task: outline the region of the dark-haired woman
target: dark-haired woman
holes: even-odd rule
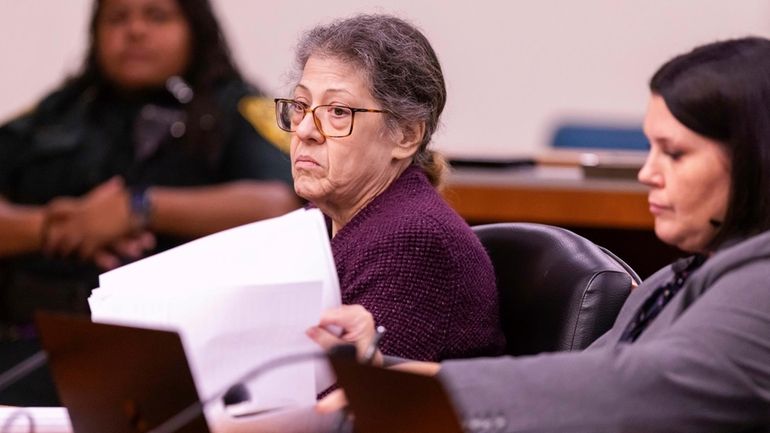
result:
[[[748,38],[705,45],[669,61],[652,77],[650,101],[644,127],[652,148],[638,179],[650,188],[649,199],[657,236],[663,241],[695,254],[657,272],[632,291],[612,329],[583,352],[543,354],[529,357],[446,361],[441,363],[403,363],[400,368],[438,376],[452,396],[470,431],[533,432],[770,432],[770,111],[770,40]],[[349,306],[328,313],[322,323],[341,325],[361,347],[368,345],[374,332],[370,316],[359,307]],[[311,333],[326,347],[339,340],[319,327]],[[340,394],[325,401],[320,407],[330,409],[339,403]]]
[[[97,284],[98,272],[120,265],[124,261],[171,247],[190,239],[236,225],[284,213],[299,205],[292,191],[288,157],[261,136],[238,112],[239,100],[255,92],[242,79],[232,60],[211,8],[207,0],[95,0],[91,25],[91,43],[82,72],[43,100],[33,112],[0,127],[0,347],[0,370],[4,370],[36,347],[35,333],[30,323],[32,311],[38,308],[85,312],[87,295]],[[18,404],[56,404],[54,393],[36,389],[31,381],[13,388],[31,398],[0,398],[0,402]]]

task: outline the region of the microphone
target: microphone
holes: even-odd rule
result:
[[[244,383],[249,381],[272,369],[300,362],[331,357],[340,357],[346,359],[355,359],[357,355],[357,348],[351,344],[341,344],[332,347],[328,352],[318,351],[291,354],[272,359],[254,368],[243,375],[231,386],[214,394],[206,400],[193,403],[147,433],[173,433],[185,426],[203,412],[205,407],[218,399],[222,398],[226,406],[250,400],[251,396]],[[377,352],[377,346],[386,330],[384,326],[376,326],[375,335],[364,352],[362,362],[368,364],[372,362]],[[347,417],[343,416],[335,431],[342,431]]]
[[[0,375],[0,393],[8,387],[12,385],[32,372],[45,364],[47,360],[47,354],[42,350],[40,350],[12,367],[1,374]]]
[[[326,353],[322,351],[313,351],[311,352],[295,353],[272,359],[257,366],[243,375],[231,386],[223,390],[218,391],[208,398],[202,401],[197,401],[169,418],[161,424],[146,433],[174,433],[186,425],[202,413],[205,407],[222,397],[227,405],[250,400],[250,394],[243,383],[254,379],[264,373],[276,368],[300,362],[326,358]]]

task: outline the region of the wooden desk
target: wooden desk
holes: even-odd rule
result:
[[[654,222],[648,208],[647,188],[634,180],[626,179],[585,179],[579,167],[560,167],[545,166],[504,169],[454,169],[448,180],[448,184],[443,194],[450,203],[471,225],[499,222],[534,222],[555,225],[567,228],[609,249],[622,258],[644,278],[682,255],[679,251],[660,242],[654,234]]]
[[[491,222],[514,221],[535,222],[572,227],[635,229],[649,230],[653,229],[653,219],[649,212],[647,198],[647,188],[632,179],[585,179],[579,167],[523,167],[507,169],[453,169],[443,194],[457,212],[472,224]]]

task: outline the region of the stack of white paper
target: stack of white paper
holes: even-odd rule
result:
[[[243,375],[266,362],[289,354],[318,351],[318,347],[303,334],[307,328],[316,324],[323,309],[340,305],[339,285],[322,213],[316,209],[296,211],[281,217],[242,226],[211,235],[101,275],[99,288],[94,290],[89,300],[94,321],[143,327],[177,330],[181,337],[201,399],[206,399],[235,383]],[[332,384],[329,377],[317,377],[325,370],[310,362],[292,364],[261,374],[248,384],[252,402],[259,409],[312,404],[318,391]]]
[[[342,413],[320,415],[311,408],[296,408],[255,416],[230,416],[222,406],[217,405],[210,417],[207,412],[207,419],[210,431],[214,433],[309,433],[323,431],[335,431],[339,429],[340,423],[340,416],[348,416]],[[74,433],[71,424],[67,410],[62,407],[16,407],[0,406],[0,425],[3,433]]]
[[[72,433],[72,428],[66,408],[60,407],[20,407],[0,406],[0,424],[3,433],[27,433],[31,432],[44,433]]]

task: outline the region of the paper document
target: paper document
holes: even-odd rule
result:
[[[72,428],[67,410],[62,407],[24,407],[0,406],[0,425],[3,433],[27,433],[31,432],[42,433],[72,433]]]
[[[322,415],[315,412],[312,407],[307,406],[256,416],[234,416],[230,414],[220,405],[215,405],[207,415],[209,427],[212,433],[312,433],[322,431],[332,431],[340,425],[340,416],[346,416],[342,413]],[[3,429],[3,433],[74,433],[71,424],[67,410],[62,407],[22,407],[0,406],[0,425]]]
[[[238,379],[267,362],[291,354],[317,352],[321,350],[304,334],[307,328],[318,323],[322,310],[340,305],[339,285],[323,216],[317,209],[296,211],[281,217],[242,226],[208,236],[106,273],[100,276],[100,288],[94,290],[89,300],[93,321],[178,331],[181,337],[200,397],[206,399],[236,383]],[[258,409],[313,404],[316,393],[333,383],[329,375],[318,375],[328,370],[316,362],[303,362],[265,371],[248,384],[251,400]]]

